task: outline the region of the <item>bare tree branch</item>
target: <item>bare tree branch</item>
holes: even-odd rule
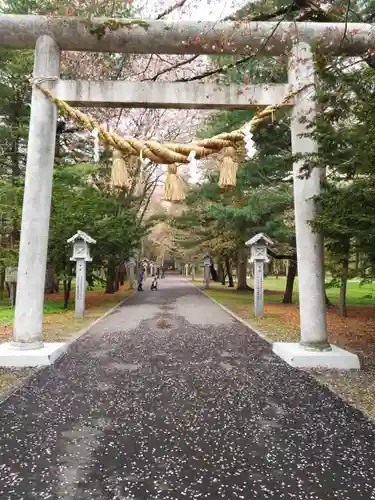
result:
[[[177,9],[183,6],[187,1],[188,0],[180,0],[157,16],[155,20],[159,20],[168,15]]]
[[[238,61],[229,65],[212,70],[207,71],[199,75],[195,75],[194,77],[176,80],[179,82],[183,82],[194,81],[202,79],[215,74],[223,73],[224,72],[231,68],[237,67],[247,62],[255,57],[255,53],[254,55],[248,56]],[[261,52],[265,48],[282,21],[284,20],[285,16],[288,12],[288,10],[275,26],[271,33],[264,42],[258,51]],[[291,4],[290,8],[294,5]]]
[[[347,6],[345,14],[345,27],[344,32],[340,46],[340,48],[345,39],[347,34],[348,24],[348,19],[350,11],[351,4],[351,0],[347,0]]]
[[[239,14],[234,15],[230,15],[224,18],[223,21],[236,21],[240,19],[253,22],[262,21],[267,21],[282,16],[279,22],[285,19],[285,16],[294,12],[300,12],[300,15],[294,21],[302,21],[314,18],[314,20],[329,22],[335,21],[330,15],[325,12],[316,4],[311,0],[296,0],[286,6],[269,13],[261,13],[250,17],[242,14],[246,8],[242,9]],[[218,74],[224,73],[229,69],[238,67],[252,59],[255,55],[251,55],[239,60],[234,63],[218,68],[207,71],[189,78],[181,78],[174,81],[178,82],[187,82],[200,80]],[[159,76],[163,75],[192,62],[200,56],[195,55],[187,60],[178,63],[168,68],[162,70],[153,77],[145,79],[149,81],[156,81]],[[348,20],[348,16],[351,11],[350,6],[350,0],[348,0],[348,4],[346,14],[346,23]],[[272,33],[265,42],[259,52],[265,47],[272,36]],[[248,7],[253,6],[250,3]],[[175,4],[177,9],[178,4]],[[369,62],[365,61],[370,65]]]
[[[254,56],[252,55],[241,59],[233,63],[223,66],[219,68],[212,69],[198,75],[188,78],[183,78],[175,80],[177,82],[187,82],[200,80],[208,77],[217,74],[225,73],[228,69],[231,69],[239,66],[246,63],[247,62],[254,58]]]
[[[248,21],[267,21],[272,19],[281,15],[285,16],[286,14],[291,12],[294,10],[300,10],[301,6],[298,5],[298,2],[294,1],[291,4],[280,8],[270,13],[261,13],[248,19],[245,14],[244,16],[242,13],[253,6],[253,3],[250,3],[242,9],[240,11],[238,14],[230,15],[223,19],[225,21],[236,21],[244,19]]]
[[[279,22],[285,19],[286,15],[296,11],[300,11],[302,8],[312,6],[316,9],[319,8],[308,0],[296,0],[287,6],[278,9],[270,13],[264,14],[263,13],[250,17],[251,18],[242,17],[241,14],[233,16],[231,15],[224,18],[223,21],[245,19],[252,22],[272,20],[276,17],[282,16]],[[218,74],[224,73],[228,70],[242,65],[246,63],[254,57],[254,55],[252,55],[225,66],[207,71],[189,78],[183,78],[175,80],[177,82],[186,82],[199,80]],[[185,61],[182,61],[173,66],[166,68],[151,78],[145,79],[151,81],[156,81],[158,77],[174,70],[197,59],[199,56],[196,55]],[[260,51],[265,47],[272,36],[275,30],[274,30],[263,45]],[[321,10],[320,8],[321,13],[326,14]]]
[[[196,60],[199,56],[200,55],[195,55],[186,60],[181,61],[178,63],[162,70],[155,75],[153,77],[144,79],[143,81],[156,81],[159,77],[176,69],[192,62]]]

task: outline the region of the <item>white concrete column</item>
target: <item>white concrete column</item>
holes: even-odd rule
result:
[[[41,339],[43,314],[44,292],[52,187],[56,126],[56,109],[54,104],[39,90],[34,87],[32,93],[32,98],[23,204],[18,272],[18,281],[13,336],[15,345],[22,348],[31,349],[42,347]],[[35,50],[34,77],[59,77],[60,71],[60,51],[57,45],[50,37],[44,35],[37,39]]]
[[[264,315],[264,292],[263,288],[264,272],[264,260],[255,260],[254,263],[254,314],[256,318],[262,318]]]
[[[328,343],[324,281],[324,249],[322,236],[313,232],[308,222],[314,218],[316,211],[316,204],[313,197],[319,194],[322,169],[314,169],[308,179],[299,179],[300,170],[305,160],[294,162],[294,193],[295,221],[298,267],[299,298],[301,339],[301,345],[310,350],[326,350],[331,348]],[[289,82],[295,90],[309,85],[296,96],[291,118],[291,130],[292,150],[293,154],[304,153],[314,153],[317,149],[317,144],[309,137],[301,137],[301,134],[311,133],[308,124],[316,116],[315,89],[313,85],[315,81],[315,72],[311,49],[307,43],[297,43],[293,48],[290,60],[289,75]]]
[[[204,268],[204,285],[207,290],[209,288],[210,280],[210,266],[205,265]]]
[[[83,317],[85,312],[85,305],[86,283],[86,263],[85,259],[76,259],[76,283],[75,306],[75,317]]]

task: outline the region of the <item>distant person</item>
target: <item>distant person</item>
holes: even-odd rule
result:
[[[146,270],[142,269],[139,274],[138,279],[138,291],[143,291],[143,287],[144,275],[145,271]]]
[[[158,278],[155,276],[151,284],[151,291],[157,291],[157,286]]]
[[[158,265],[156,272],[156,276],[158,280],[160,277],[160,267]]]

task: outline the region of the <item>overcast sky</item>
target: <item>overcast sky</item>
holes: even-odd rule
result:
[[[184,20],[199,21],[199,20],[206,21],[218,21],[233,12],[241,6],[248,2],[245,0],[188,0],[182,8],[178,8],[165,18],[172,21]],[[175,4],[177,0],[147,0],[147,6],[141,9],[146,15],[148,17],[155,17],[159,13],[166,10]]]
[[[240,1],[226,0],[222,1],[212,0],[202,0],[197,1],[193,0],[191,4],[190,12],[183,12],[181,16],[176,10],[169,18],[174,21],[180,19],[197,21],[202,20],[218,21],[235,11],[236,7],[244,3]],[[175,2],[170,0],[167,2],[172,4]]]

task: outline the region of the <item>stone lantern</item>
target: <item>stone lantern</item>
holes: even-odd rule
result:
[[[259,233],[246,242],[246,246],[251,247],[251,252],[250,263],[253,263],[254,267],[254,311],[255,317],[263,317],[264,313],[264,291],[263,287],[264,273],[264,264],[269,261],[267,247],[273,245],[273,241],[262,233]]]
[[[208,254],[204,258],[204,280],[205,288],[209,288],[210,276],[210,274],[211,258]]]
[[[92,260],[90,253],[90,244],[96,244],[96,241],[88,235],[82,231],[78,231],[77,233],[67,240],[67,243],[73,244],[73,256],[69,259],[76,262],[76,285],[75,308],[75,317],[84,317],[85,305],[86,279],[86,262],[91,262]]]

